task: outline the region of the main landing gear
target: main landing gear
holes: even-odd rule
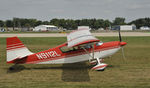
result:
[[[98,71],[104,71],[104,70],[107,66],[107,64],[101,62],[104,60],[102,59],[97,58],[93,60],[89,63],[93,64],[97,64],[91,69]]]
[[[84,47],[81,48],[88,54],[91,59],[89,59],[90,64],[95,65],[92,69],[95,70],[100,71],[104,71],[104,70],[107,66],[107,64],[103,63],[102,64],[103,59],[95,58],[94,52],[94,47],[95,43],[94,42],[92,48],[93,50],[91,52],[93,53],[88,52],[88,50]]]

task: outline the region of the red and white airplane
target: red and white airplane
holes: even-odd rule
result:
[[[103,63],[102,64],[103,59],[101,59],[112,55],[117,52],[120,48],[127,44],[126,42],[122,42],[120,34],[120,30],[119,33],[119,35],[120,41],[107,42],[105,43],[102,42],[98,39],[91,35],[89,29],[79,29],[77,30],[72,32],[68,34],[67,35],[67,42],[54,48],[53,48],[43,51],[37,53],[33,53],[29,51],[27,47],[25,47],[23,43],[16,37],[13,37],[7,38],[7,63],[22,64],[58,64],[73,63],[85,61],[88,61],[88,59],[90,63],[93,64],[95,63],[95,66],[91,69],[98,70],[104,70],[107,66],[107,64]]]

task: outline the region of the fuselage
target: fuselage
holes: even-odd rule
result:
[[[91,45],[86,44],[81,47],[83,47],[90,53],[84,52],[86,51],[79,46],[74,47],[70,48],[67,47],[67,43],[65,43],[63,44],[58,46],[54,48],[49,49],[44,51],[29,55],[29,56],[23,58],[23,60],[17,60],[16,62],[16,60],[9,62],[12,63],[16,63],[21,64],[25,63],[30,64],[56,64],[69,63],[73,63],[77,62],[86,61],[90,59],[91,57],[90,58],[89,54],[93,54],[93,49]],[[94,58],[104,58],[112,55],[118,51],[121,47],[122,46],[126,44],[125,42],[113,41],[114,42],[109,42],[103,43],[99,42],[94,44]]]

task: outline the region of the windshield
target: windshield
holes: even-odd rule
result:
[[[100,42],[96,43],[96,46],[99,46],[103,44],[103,42]]]

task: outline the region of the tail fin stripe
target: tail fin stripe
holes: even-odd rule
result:
[[[22,45],[20,46],[8,47],[7,50],[11,50],[21,48],[22,48],[26,46]]]
[[[17,43],[15,44],[7,45],[7,47],[17,46],[24,45],[21,43]]]

